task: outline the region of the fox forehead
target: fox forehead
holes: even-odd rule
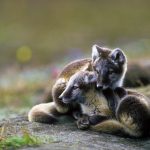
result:
[[[67,84],[73,86],[76,84],[81,85],[85,85],[89,83],[90,82],[95,82],[96,78],[96,76],[94,72],[84,71],[80,72],[79,72],[75,74],[71,77],[69,81],[71,83]]]
[[[83,73],[79,72],[75,74],[70,78],[70,79],[68,83],[69,86],[73,86],[73,85],[77,84],[81,83],[80,84],[84,82],[84,79],[85,75]]]
[[[98,58],[93,65],[94,70],[100,71],[101,70],[106,69],[104,70],[114,69],[112,70],[117,69],[118,69],[118,66],[109,58],[105,59],[101,58]]]

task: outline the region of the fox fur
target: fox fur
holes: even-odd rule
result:
[[[73,75],[70,79],[65,90],[61,95],[62,101],[66,103],[76,102],[80,104],[82,109],[82,113],[87,116],[85,118],[81,118],[76,122],[79,128],[84,129],[84,127],[89,125],[90,129],[101,132],[116,134],[133,137],[141,137],[149,135],[150,127],[150,99],[141,94],[137,92],[125,89],[121,87],[118,87],[114,89],[109,89],[111,88],[101,90],[96,88],[95,84],[97,80],[95,74],[92,72],[86,71],[82,71]]]
[[[92,58],[88,58],[74,61],[65,66],[64,68],[58,77],[52,89],[52,94],[53,102],[40,104],[35,106],[29,111],[28,116],[29,121],[34,121],[38,122],[47,123],[47,119],[51,124],[54,120],[56,112],[60,115],[67,114],[72,114],[76,118],[79,114],[75,112],[80,112],[80,106],[76,103],[72,105],[73,104],[66,104],[61,100],[60,96],[65,89],[68,82],[71,76],[78,72],[83,71],[94,71],[97,76],[97,87],[100,88],[104,88],[104,89],[108,87],[114,88],[120,86],[122,86],[124,77],[127,69],[127,60],[125,55],[122,50],[118,48],[113,50],[107,48],[101,47],[97,45],[93,45],[92,50]]]

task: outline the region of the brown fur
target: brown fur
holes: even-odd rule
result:
[[[28,115],[28,120],[32,122],[33,121],[43,123],[53,123],[57,121],[55,117],[56,116],[60,115],[59,114],[56,109],[54,102],[49,102],[51,103],[44,103],[36,105],[33,107],[32,108],[29,112]]]
[[[91,70],[92,68],[92,64],[91,66],[92,60],[90,59],[83,59],[79,60],[72,62],[65,67],[58,77],[58,78],[55,83],[52,89],[52,94],[53,102],[40,104],[33,107],[28,114],[28,120],[32,122],[34,121],[36,122],[40,122],[47,123],[48,121],[44,121],[46,120],[50,120],[49,121],[49,123],[53,123],[54,120],[53,117],[51,118],[50,116],[55,116],[55,113],[54,115],[52,110],[51,112],[51,105],[52,103],[55,108],[55,111],[60,114],[65,114],[72,113],[69,111],[80,111],[80,107],[79,109],[77,105],[67,105],[62,102],[59,98],[59,97],[64,90],[68,81],[73,74],[81,70]],[[50,110],[45,113],[45,108],[48,107],[49,109]],[[74,117],[74,112],[72,112],[73,114]]]
[[[89,127],[93,130],[107,133],[118,134],[134,137],[138,137],[149,136],[150,128],[150,99],[149,99],[141,94],[137,93],[139,92],[127,90],[127,94],[121,98],[119,102],[115,112],[116,114],[116,119],[109,119],[101,122],[94,126]]]
[[[81,105],[83,116],[77,121],[77,125],[79,129],[84,129],[90,126],[91,129],[97,131],[115,134],[120,134],[129,136],[134,137],[140,137],[149,135],[150,117],[150,99],[139,93],[135,91],[131,90],[126,90],[123,88],[116,88],[115,90],[111,89],[100,90],[95,87],[95,83],[96,79],[94,73],[87,71],[82,71],[75,74],[71,77],[65,90],[61,95],[63,101],[68,103],[77,102]],[[93,122],[97,122],[94,126],[94,123],[90,124],[91,117],[99,116],[98,120],[99,122],[93,120]],[[87,123],[89,118],[89,124]]]
[[[113,59],[112,62],[114,61],[118,61],[114,64],[118,64],[120,63],[119,60],[123,54],[119,49],[119,53],[118,54],[118,50],[113,50],[113,51],[109,49],[100,47],[96,45],[94,45],[92,49],[92,59],[83,59],[72,62],[66,66],[65,67],[58,77],[58,78],[52,89],[52,98],[57,112],[61,114],[63,114],[74,113],[74,109],[76,111],[78,110],[80,113],[80,109],[78,105],[70,105],[63,103],[61,99],[59,97],[64,90],[71,76],[76,73],[80,71],[96,71],[94,66],[96,65],[96,68],[105,68],[105,66],[100,66],[100,62],[98,65],[95,64],[100,61],[98,61],[100,57],[104,57],[102,58],[105,59],[109,56],[109,60]],[[35,111],[34,112],[32,108],[28,116],[28,118],[33,118],[28,120],[31,121],[37,121],[38,123],[38,118],[43,118],[43,114],[39,117],[40,113],[38,113],[38,117],[36,120],[36,111],[37,113],[39,109],[40,110],[43,112],[44,112],[44,107],[43,108],[42,106],[43,110],[40,109],[41,105],[39,105],[35,107],[40,107]],[[101,74],[101,73],[98,74],[100,80]],[[51,114],[49,115],[54,116],[52,112],[49,113]],[[50,106],[49,103],[44,105],[47,107],[46,105]],[[120,80],[120,76],[123,76],[120,73],[119,78]],[[110,84],[112,85],[111,86],[115,83],[114,82]],[[41,119],[39,120],[41,123]],[[121,52],[122,55],[120,55]],[[116,56],[116,60],[115,58]],[[95,62],[96,60],[96,63]],[[100,69],[99,70],[100,72]]]
[[[55,102],[57,111],[63,114],[64,112],[64,114],[68,112],[69,110],[70,112],[69,108],[71,108],[71,107],[63,103],[59,98],[59,97],[64,90],[68,81],[72,75],[79,71],[84,70],[90,70],[92,69],[91,64],[91,60],[89,59],[83,59],[81,60],[75,61],[66,66],[62,72],[60,74],[56,82],[53,87],[52,91],[53,101]]]

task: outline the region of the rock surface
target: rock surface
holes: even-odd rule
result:
[[[96,133],[91,131],[82,131],[76,128],[76,126],[74,122],[75,121],[68,117],[64,117],[60,119],[58,123],[54,125],[50,125],[37,123],[32,123],[27,121],[27,117],[23,116],[17,116],[19,117],[8,119],[7,119],[0,121],[0,127],[3,126],[5,127],[5,132],[3,133],[7,136],[14,135],[20,135],[22,134],[22,130],[27,130],[32,134],[36,136],[43,137],[45,136],[54,140],[50,143],[46,143],[38,147],[31,147],[23,148],[23,150],[34,150],[32,149],[41,150],[64,150],[68,149],[77,150],[132,150],[136,149],[137,150],[141,150],[150,149],[150,138],[144,139],[134,139],[119,137],[107,134],[100,133]]]

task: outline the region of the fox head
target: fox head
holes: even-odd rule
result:
[[[113,50],[108,49],[106,48],[100,47],[97,45],[93,45],[92,50],[92,59],[93,69],[94,71],[97,75],[97,87],[100,88],[105,89],[109,87],[109,88],[114,89],[117,87],[118,87],[122,86],[125,75],[127,68],[127,59],[125,55],[121,49],[117,48]]]
[[[97,80],[97,78],[94,72],[84,71],[80,71],[76,73],[72,76],[71,77],[68,82],[66,88],[63,92],[59,97],[64,103],[79,102],[85,101],[84,100],[84,92],[88,92],[88,89],[90,89],[92,85],[95,85]]]

